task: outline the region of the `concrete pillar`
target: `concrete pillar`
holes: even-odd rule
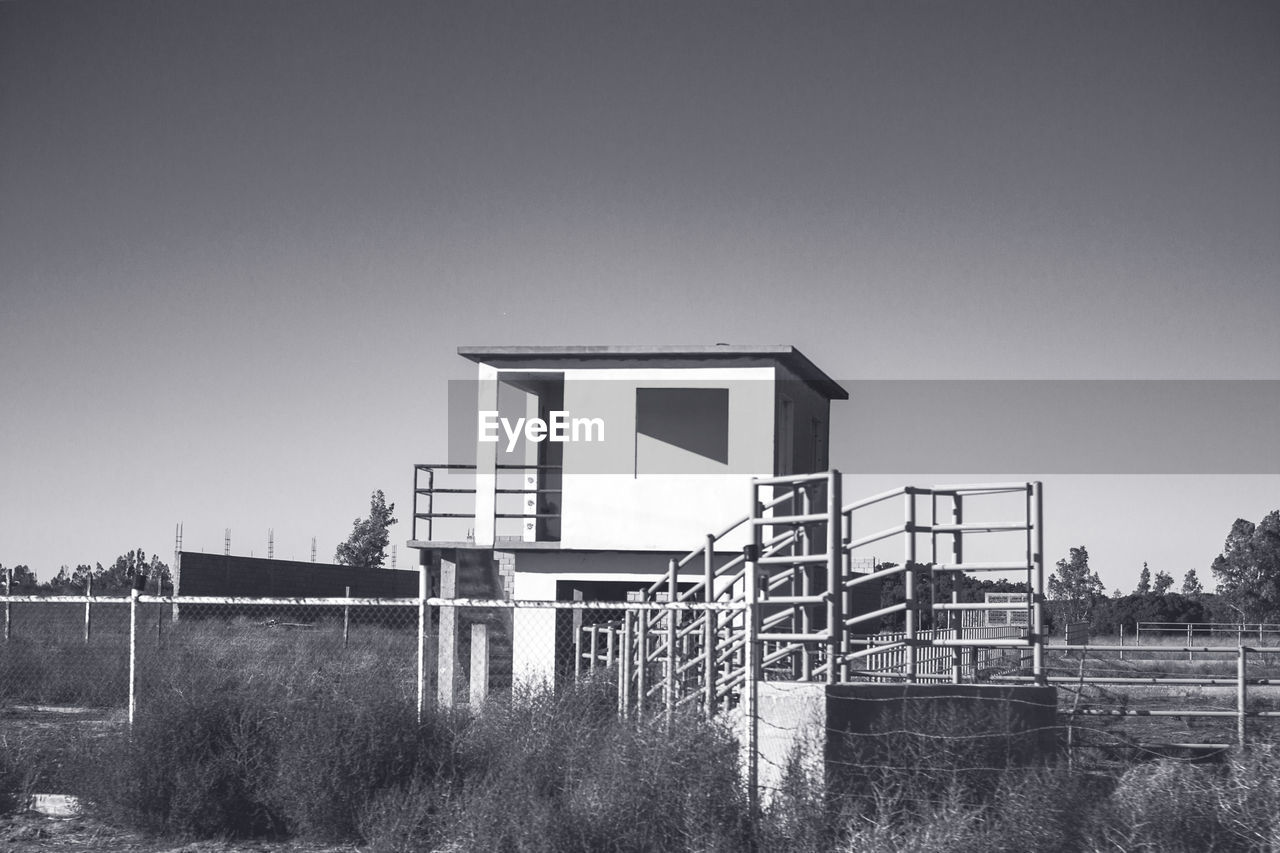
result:
[[[478,622],[471,625],[470,672],[470,704],[473,709],[484,703],[487,698],[489,674],[488,625]]]
[[[443,606],[439,608],[439,632],[437,648],[437,683],[438,705],[442,708],[455,708],[458,655],[458,607]],[[456,552],[449,552],[440,558],[440,586],[439,597],[445,599],[457,598],[458,568]]]

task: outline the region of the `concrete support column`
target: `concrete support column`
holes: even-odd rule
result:
[[[478,622],[471,625],[470,638],[471,642],[470,653],[470,682],[469,699],[471,707],[475,709],[484,703],[488,694],[489,668],[488,627],[485,623]]]
[[[439,608],[439,632],[437,650],[437,691],[439,708],[454,708],[456,701],[458,670],[458,607],[444,606]],[[458,566],[456,553],[448,552],[440,558],[440,584],[439,597],[445,599],[457,599]]]

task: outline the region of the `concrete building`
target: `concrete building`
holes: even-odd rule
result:
[[[847,400],[847,392],[792,346],[717,345],[684,347],[461,347],[458,354],[476,364],[476,381],[450,398],[450,458],[446,464],[416,466],[414,528],[409,544],[432,573],[434,595],[532,600],[624,601],[664,575],[670,558],[686,553],[745,512],[751,478],[827,470],[831,400]],[[572,668],[573,639],[588,613],[521,610],[513,616],[475,615],[490,624],[491,652],[510,648],[511,672],[518,678],[557,678]],[[441,609],[441,679],[447,685],[467,658],[465,647],[449,654],[446,643],[466,644],[466,612]],[[716,544],[727,558],[746,545],[745,532]],[[508,677],[497,664],[491,680]]]

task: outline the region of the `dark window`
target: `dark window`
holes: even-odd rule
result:
[[[638,388],[636,392],[636,429],[637,433],[723,464],[728,464],[729,414],[729,392],[727,388]]]

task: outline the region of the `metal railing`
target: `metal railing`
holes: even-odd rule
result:
[[[928,488],[904,487],[843,506],[839,471],[752,480],[751,512],[705,538],[699,547],[669,562],[665,576],[646,589],[646,599],[690,603],[686,611],[632,613],[606,626],[591,626],[579,644],[593,649],[580,657],[591,662],[617,661],[620,694],[626,708],[664,707],[669,714],[682,705],[698,703],[707,714],[745,703],[750,717],[756,683],[762,680],[845,682],[867,680],[972,682],[993,672],[1029,668],[1033,680],[1043,684],[1043,570],[1039,483],[950,485]],[[958,580],[967,571],[1016,571],[1027,577],[1027,627],[964,628],[963,616],[995,606],[1007,611],[1011,605],[961,601]],[[1017,559],[965,561],[964,538],[990,533],[1018,534]],[[989,495],[1022,495],[1020,519],[966,522],[964,504]],[[863,511],[896,498],[904,500],[902,523],[860,535]],[[872,564],[868,573],[859,551],[895,537],[903,539],[903,562],[898,565]],[[900,577],[903,581],[903,598],[887,606],[866,606],[864,591]],[[752,542],[739,553],[715,550],[725,538],[747,528]],[[917,582],[939,587],[945,579],[955,590],[948,601],[934,594],[926,607]],[[879,631],[885,618],[904,620],[897,634]],[[921,537],[928,536],[929,562],[921,561]],[[930,501],[927,523],[918,502]],[[939,544],[952,546],[944,562]]]
[[[425,541],[433,541],[436,519],[477,519],[477,511],[475,503],[476,487],[441,486],[436,484],[437,473],[476,472],[478,467],[473,464],[415,464],[413,485],[414,509],[412,521],[411,540],[419,541],[419,521],[425,522]],[[521,481],[518,487],[495,482],[493,506],[490,508],[496,531],[498,521],[519,520],[518,537],[535,530],[538,520],[558,519],[561,514],[558,509],[553,512],[539,511],[544,495],[561,494],[561,488],[546,486],[544,472],[561,471],[562,465],[496,464],[495,476],[510,479],[518,473]],[[464,496],[471,498],[465,511],[455,507],[443,510],[436,508],[437,499],[441,496],[451,497]],[[521,512],[503,512],[500,506],[503,496],[523,495]]]
[[[1196,636],[1203,637],[1229,639],[1234,637],[1237,645],[1256,641],[1257,645],[1266,645],[1268,639],[1280,642],[1280,624],[1272,623],[1247,623],[1199,622],[1185,623],[1140,621],[1135,624],[1135,642],[1141,644],[1144,632],[1150,639],[1157,639],[1163,636],[1173,639],[1185,639],[1187,646],[1194,646]]]

